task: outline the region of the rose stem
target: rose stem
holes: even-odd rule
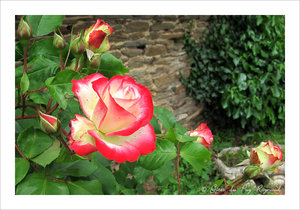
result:
[[[61,71],[64,70],[63,64],[62,55],[60,53],[60,67]]]
[[[34,118],[38,118],[40,116],[38,115],[29,115],[27,116],[21,116],[15,117],[15,120],[28,119]]]
[[[33,169],[36,173],[40,173],[39,172],[33,165],[30,161],[30,160],[25,157],[22,153],[16,143],[15,146],[15,147],[20,155],[21,155],[22,158],[28,161]]]
[[[23,71],[25,74],[27,67],[27,47],[24,47],[24,53],[23,58],[24,56],[24,62]]]
[[[47,112],[47,114],[51,114],[58,108],[59,104],[57,103],[52,109]]]
[[[64,140],[62,136],[60,135],[58,138],[58,139],[68,150],[71,154],[71,155],[75,153],[72,151]]]
[[[65,138],[69,138],[69,134],[62,128],[61,129],[62,133],[67,137]]]
[[[180,157],[179,146],[180,142],[178,140],[177,153],[177,178],[179,189],[179,193],[177,194],[181,195],[181,187],[180,182],[179,167],[179,163]]]

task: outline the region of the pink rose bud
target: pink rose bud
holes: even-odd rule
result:
[[[19,40],[20,40],[23,45],[27,46],[31,37],[32,37],[32,30],[31,26],[29,22],[24,20],[23,17],[22,17],[19,23],[17,31],[17,36]]]
[[[252,149],[250,153],[250,163],[254,165],[256,165],[260,167],[264,170],[275,172],[279,172],[278,168],[281,164],[282,157],[282,153],[281,149],[277,146],[274,146],[272,141],[267,141],[269,142],[261,142],[261,144],[257,147]]]
[[[84,41],[86,48],[87,48],[95,53],[103,53],[109,50],[110,48],[110,44],[108,38],[108,37],[113,31],[113,30],[110,25],[109,25],[105,23],[100,19],[98,19],[96,23],[91,26],[90,27],[90,28],[85,31],[84,37]]]
[[[78,58],[85,52],[85,48],[82,38],[83,37],[79,34],[71,43],[71,51],[73,55],[77,58]]]
[[[53,45],[55,49],[56,49],[60,52],[61,52],[65,49],[66,45],[66,43],[63,37],[62,37],[56,33],[54,33]]]
[[[39,117],[40,115],[40,121],[41,127],[46,133],[51,134],[55,134],[59,133],[61,125],[59,120],[57,118],[50,115],[45,114],[41,112],[40,111]]]
[[[211,130],[208,128],[206,123],[202,123],[196,128],[198,129],[192,130],[190,132],[190,136],[197,136],[198,138],[196,142],[200,143],[206,147],[207,148],[211,146],[210,144],[213,142],[213,136]]]
[[[70,146],[77,154],[83,156],[98,150],[106,158],[117,162],[136,161],[140,155],[145,155],[154,151],[156,147],[155,142],[156,139],[154,130],[152,126],[149,122],[153,116],[153,103],[150,91],[145,87],[135,82],[135,80],[127,75],[123,76],[119,75],[113,76],[110,80],[99,73],[94,73],[78,80],[72,80],[73,85],[72,89],[74,93],[78,98],[81,107],[86,117],[76,114],[74,119],[70,121],[71,125]]]
[[[90,66],[96,68],[98,68],[100,66],[101,58],[101,54],[97,54],[99,53],[95,54],[94,54],[90,62]]]

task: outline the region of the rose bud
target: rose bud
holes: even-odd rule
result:
[[[101,54],[97,54],[99,53],[95,54],[94,54],[89,64],[90,64],[91,67],[98,68],[100,66],[101,58]]]
[[[79,35],[71,42],[71,50],[73,55],[77,58],[79,58],[85,51],[85,47],[83,42],[82,37],[83,36]]]
[[[78,98],[81,107],[86,117],[76,114],[75,119],[71,120],[70,148],[74,150],[78,155],[83,156],[98,150],[105,158],[119,162],[136,161],[140,155],[145,155],[153,152],[156,147],[155,141],[156,139],[154,130],[152,126],[149,122],[153,116],[153,103],[150,91],[145,87],[136,83],[134,79],[126,75],[124,76],[119,75],[113,76],[110,80],[99,73],[94,73],[78,80],[72,80],[73,85],[72,89],[74,93]]]
[[[66,45],[66,43],[63,37],[62,37],[56,33],[54,33],[53,45],[55,49],[57,49],[60,53],[65,49]]]
[[[75,71],[80,71],[83,67],[85,62],[85,58],[83,54],[78,60],[77,68],[76,70],[76,65],[77,59],[73,59],[70,66],[67,68]]]
[[[17,31],[17,36],[19,40],[20,40],[23,45],[27,46],[31,37],[32,37],[32,30],[31,26],[29,22],[24,20],[23,17],[22,17],[19,23]]]
[[[60,122],[57,118],[50,115],[45,114],[41,112],[39,113],[40,119],[40,123],[42,130],[49,134],[55,134],[59,133],[61,127],[61,123]]]
[[[269,142],[261,142],[261,144],[256,148],[252,148],[251,152],[250,153],[250,163],[254,165],[256,165],[263,169],[264,171],[279,172],[278,168],[281,164],[282,157],[282,153],[281,149],[277,146],[274,146],[272,141],[267,141]]]
[[[86,48],[94,52],[95,53],[103,53],[109,50],[110,48],[110,44],[108,38],[108,37],[113,31],[113,30],[110,25],[109,25],[105,23],[100,19],[98,19],[96,23],[91,26],[90,27],[90,28],[85,31],[84,37],[84,41]]]
[[[197,136],[198,138],[196,142],[200,143],[207,148],[211,146],[210,144],[213,142],[213,136],[211,130],[208,128],[206,123],[202,123],[193,131],[192,129],[190,132],[190,136]]]

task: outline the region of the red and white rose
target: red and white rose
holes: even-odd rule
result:
[[[75,119],[71,120],[71,125],[70,148],[74,150],[77,154],[83,156],[98,150],[106,158],[120,162],[128,161],[132,162],[137,160],[140,155],[145,155],[154,151],[156,147],[155,144],[155,135],[154,130],[149,122],[152,118],[153,114],[153,105],[151,93],[147,88],[135,82],[131,77],[118,75],[111,78],[110,80],[99,73],[95,73],[78,80],[72,80],[73,86],[72,90],[77,97],[86,117],[79,115],[75,115]]]
[[[282,153],[281,149],[277,146],[274,146],[273,142],[271,141],[267,141],[269,142],[261,142],[261,144],[256,148],[252,148],[251,152],[250,153],[250,163],[256,165],[260,167],[264,170],[275,172],[279,172],[278,168],[281,164],[282,157]]]
[[[208,128],[206,123],[201,123],[195,130],[191,130],[190,132],[190,136],[197,136],[198,138],[196,142],[200,143],[206,147],[207,148],[211,146],[210,144],[213,142],[213,136],[211,130]]]

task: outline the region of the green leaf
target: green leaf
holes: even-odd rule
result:
[[[78,180],[80,181],[75,181],[73,182],[69,181],[68,184],[69,190],[71,195],[103,195],[102,186],[100,182],[96,180],[92,180],[88,181],[84,180]]]
[[[30,167],[30,165],[28,161],[22,158],[15,158],[15,185],[17,185],[20,181],[24,180],[23,179],[26,175]]]
[[[18,195],[67,195],[69,194],[69,190],[66,183],[55,181],[47,177],[40,173],[33,173],[29,175],[17,186],[16,193]]]
[[[25,94],[29,88],[30,83],[27,73],[24,72],[21,78],[20,82],[20,86],[23,94]]]
[[[98,168],[93,163],[88,161],[89,160],[75,160],[77,161],[69,162],[62,162],[53,164],[53,165],[50,170],[51,170],[51,174],[56,177],[72,176],[77,177],[86,177],[92,174]]]
[[[33,35],[33,37],[36,37],[46,35],[54,31],[58,27],[62,25],[63,20],[64,16],[62,15],[28,15],[27,17],[32,27]]]
[[[194,136],[189,136],[184,134],[180,134],[176,133],[176,138],[178,141],[183,142],[196,141],[198,137]]]
[[[43,57],[44,56],[40,56],[33,60],[34,61],[29,62],[27,66],[29,66],[33,63],[33,67],[28,70],[27,73],[28,76],[30,81],[30,88],[27,90],[35,90],[41,88],[45,86],[44,83],[49,77],[54,76],[59,68],[59,63],[53,62],[53,61]],[[23,74],[23,66],[21,66],[16,69],[15,75],[16,85],[19,85],[20,83],[21,78]]]
[[[37,91],[38,92],[34,92],[30,93],[28,97],[36,104],[42,104],[47,105],[49,101],[50,97],[50,95],[49,94],[45,92]]]
[[[151,153],[147,155],[141,156],[139,157],[138,161],[141,166],[149,170],[154,170],[163,166],[165,163],[174,158],[177,156],[176,149],[176,148],[174,145],[174,144],[167,140],[157,140],[156,143],[156,149]]]
[[[233,59],[233,62],[236,67],[239,63],[240,59],[241,58],[237,57]]]
[[[144,184],[142,183],[146,182],[147,178],[151,175],[151,171],[148,170],[138,166],[139,167],[136,167],[134,168],[133,175],[136,180],[139,184]]]
[[[28,158],[32,158],[38,155],[47,149],[52,145],[53,140],[46,134],[39,129],[36,129],[32,127],[25,129],[21,132],[19,136],[18,135],[17,143],[22,153]]]
[[[29,50],[28,56],[29,54],[29,59],[33,59],[34,57],[42,55],[48,58],[52,58],[50,59],[52,60],[59,63],[60,62],[59,57],[59,55],[57,51],[53,46],[53,38],[49,38],[45,39],[42,39],[37,41],[33,43]],[[68,49],[68,45],[63,52],[62,55],[63,57],[66,53],[67,54]]]
[[[65,97],[67,94],[73,96],[72,87],[73,85],[71,81],[73,80],[71,79],[78,79],[80,78],[80,74],[78,72],[71,70],[63,70],[65,71],[60,71],[53,80],[48,86],[49,91],[52,96],[54,100],[56,100],[63,109],[66,109],[68,105],[66,97]]]
[[[257,15],[257,20],[256,23],[258,27],[263,21],[263,18],[260,14],[258,17]]]
[[[271,87],[271,91],[274,97],[279,98],[280,97],[280,93],[279,89],[276,85]]]
[[[180,150],[180,156],[185,160],[191,164],[196,170],[199,170],[205,167],[210,159],[210,157],[211,153],[201,144],[193,142],[188,142],[190,143],[186,143]]]
[[[154,107],[154,116],[155,114],[158,118],[163,127],[167,129],[168,131],[170,128],[174,128],[176,123],[176,120],[173,114],[167,109],[163,107]]]
[[[44,167],[45,167],[58,157],[60,152],[60,142],[58,140],[54,140],[52,145],[49,148],[39,155],[32,159],[31,160],[40,165]]]
[[[92,160],[93,164],[96,166],[96,169],[89,177],[90,180],[98,180],[102,185],[102,189],[105,195],[106,194],[117,194],[117,183],[115,178],[111,171],[103,166],[102,165],[101,163],[92,156]]]
[[[152,125],[156,134],[160,134],[161,133],[161,129],[157,119],[154,115],[153,117],[150,121],[149,123]]]
[[[174,128],[170,128],[170,130],[169,128],[166,134],[165,133],[165,138],[170,141],[172,142],[176,142],[177,141],[175,132]]]
[[[125,75],[129,70],[129,69],[124,67],[121,60],[118,59],[113,56],[112,54],[108,53],[104,53],[101,57],[101,61],[99,69],[94,69],[96,73],[97,72],[98,72],[107,77],[110,78],[116,75]]]
[[[161,183],[167,179],[167,178],[171,176],[173,168],[173,164],[174,165],[172,161],[170,161],[166,163],[161,167],[155,170],[153,170],[153,174],[155,178],[159,180],[160,184]]]

